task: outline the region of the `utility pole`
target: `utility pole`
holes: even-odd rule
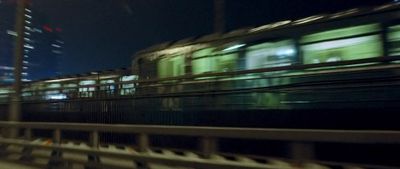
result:
[[[215,33],[223,33],[225,30],[225,0],[214,0],[214,29]]]
[[[22,74],[22,66],[23,62],[22,60],[24,53],[24,36],[25,16],[26,0],[17,0],[17,10],[16,17],[15,30],[17,34],[15,41],[14,60],[14,73],[13,71],[14,78],[14,82],[13,86],[14,92],[12,93],[10,102],[9,107],[9,113],[8,120],[11,121],[20,121],[21,109],[21,98]],[[14,129],[10,130],[10,137],[16,137],[17,135],[17,129]]]

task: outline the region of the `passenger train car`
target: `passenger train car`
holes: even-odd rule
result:
[[[85,75],[34,82],[25,84],[23,93],[24,103],[23,118],[27,120],[39,120],[47,119],[55,121],[67,120],[85,122],[196,125],[316,128],[399,128],[396,118],[400,93],[399,78],[400,64],[400,12],[398,4],[394,3],[373,8],[363,9],[353,9],[329,15],[317,15],[293,21],[287,20],[252,28],[237,30],[224,34],[216,34],[160,44],[138,52],[133,58],[131,72],[123,71],[95,72]],[[6,103],[11,87],[1,87],[0,98]],[[2,115],[6,112],[7,104],[2,104]]]

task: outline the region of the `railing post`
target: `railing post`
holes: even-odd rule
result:
[[[24,136],[26,140],[30,141],[32,138],[32,129],[28,128],[27,127],[24,131]]]
[[[62,158],[62,152],[59,150],[53,150],[51,153],[51,157],[48,163],[48,165],[50,169],[63,168],[67,168],[68,164],[63,161]],[[61,145],[61,129],[57,128],[53,131],[53,144],[59,146]]]
[[[290,147],[289,152],[292,159],[293,159],[298,162],[301,162],[310,160],[314,159],[315,156],[314,151],[314,146],[312,143],[298,142],[293,142],[289,145]]]
[[[137,138],[137,142],[139,147],[137,148],[139,148],[139,152],[146,152],[148,151],[150,146],[149,142],[149,138],[147,134],[141,133],[140,133]]]
[[[136,139],[138,146],[138,151],[142,153],[145,153],[149,151],[150,150],[150,146],[149,137],[148,135],[144,133],[141,133],[137,135]],[[139,161],[134,161],[138,169],[147,169],[149,168],[147,164],[148,163],[146,163]]]
[[[100,141],[99,132],[97,131],[92,131],[90,134],[90,138],[89,143],[90,141],[90,146],[94,149],[98,149],[100,144],[100,143],[99,139]],[[88,160],[89,162],[94,164],[99,163],[100,163],[100,157],[98,155],[92,154],[88,154]],[[86,166],[85,169],[94,169],[96,168]]]
[[[22,151],[22,156],[21,154],[20,160],[26,161],[30,161],[33,160],[33,157],[31,156],[33,149],[32,147],[24,147]],[[24,131],[24,136],[25,140],[30,141],[31,141],[32,137],[32,129],[28,128],[27,127]]]
[[[96,148],[96,150],[99,146],[99,132],[97,131],[92,131],[90,134],[90,144],[92,148]]]
[[[55,129],[53,132],[53,143],[58,145],[61,144],[61,130],[59,129]]]
[[[204,158],[211,158],[211,155],[217,153],[218,149],[218,146],[217,139],[213,137],[202,137],[201,140],[200,144],[201,152]]]

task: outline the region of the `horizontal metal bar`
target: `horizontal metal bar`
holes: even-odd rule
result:
[[[208,127],[180,126],[168,126],[146,125],[128,125],[118,124],[114,125],[108,124],[91,124],[69,123],[56,123],[34,122],[5,122],[0,122],[0,127],[10,128],[14,127],[19,128],[46,129],[51,130],[58,128],[62,130],[81,131],[89,132],[93,131],[117,133],[142,133],[152,135],[172,135],[183,136],[206,137],[226,138],[247,139],[259,139],[272,140],[291,141],[314,142],[328,142],[351,143],[375,143],[396,144],[400,144],[400,131],[374,130],[327,130],[305,129],[278,129],[256,128],[240,128]]]

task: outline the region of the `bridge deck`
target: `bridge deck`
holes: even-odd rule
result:
[[[96,124],[59,123],[10,122],[0,122],[0,128],[9,133],[10,137],[0,137],[0,160],[13,161],[18,164],[29,163],[34,167],[48,168],[48,166],[56,166],[55,168],[71,169],[89,167],[109,169],[130,169],[134,168],[159,169],[190,169],[194,168],[199,169],[293,169],[305,168],[320,169],[357,167],[362,168],[390,169],[394,167],[382,166],[373,166],[366,164],[350,164],[343,161],[334,163],[318,160],[314,155],[315,151],[314,144],[326,142],[333,143],[348,143],[360,145],[398,145],[400,141],[400,131],[356,130],[326,130],[292,129],[232,128],[173,126],[114,125]],[[262,140],[266,145],[268,140],[276,140],[284,142],[289,146],[287,150],[283,149],[281,151],[288,153],[291,159],[269,158],[271,157],[243,155],[238,152],[234,154],[227,154],[217,148],[228,145],[223,145],[223,138],[238,139],[244,144],[251,144],[252,139]],[[190,136],[195,137],[200,149],[175,150],[165,147],[155,147],[151,144],[152,136],[163,135],[171,138],[175,136]],[[129,141],[136,144],[117,145],[113,143],[102,142],[101,136],[106,133],[121,134],[136,136]],[[83,137],[76,141],[70,141],[67,136],[63,138],[63,131],[87,132],[89,138]],[[35,130],[45,130],[52,134],[52,138],[42,138],[33,136]],[[24,131],[24,135],[18,134],[17,129]],[[366,158],[363,162],[371,164]],[[335,157],[342,155],[334,153]],[[235,149],[240,147],[231,147]]]
[[[175,168],[185,169],[189,167],[177,167],[174,160],[178,159],[184,162],[190,163],[194,163],[201,166],[204,165],[214,165],[220,168],[227,168],[231,167],[238,168],[243,168],[266,169],[273,168],[288,169],[293,168],[290,163],[276,159],[270,159],[264,162],[260,162],[245,156],[239,155],[229,158],[221,154],[212,154],[210,158],[206,159],[202,158],[198,153],[189,151],[177,152],[173,150],[165,149],[150,150],[146,152],[142,153],[133,148],[128,146],[107,145],[98,147],[98,152],[115,154],[115,158],[108,155],[99,155],[101,168],[119,168],[117,169],[140,168],[141,164],[137,163],[132,159],[126,158],[120,158],[123,156],[129,156],[136,157],[141,156],[162,161],[170,161],[171,165],[166,165],[155,162],[146,164],[147,167],[153,169],[177,169]],[[57,144],[48,139],[38,139],[31,141],[30,146],[47,146],[50,148],[56,146],[75,151],[64,151],[61,156],[54,155],[55,151],[51,149],[44,149],[34,148],[30,150],[29,156],[33,158],[26,160],[22,160],[24,155],[25,147],[16,142],[6,147],[5,152],[7,154],[0,162],[0,166],[8,166],[11,168],[27,168],[26,165],[30,164],[28,168],[30,167],[34,169],[42,167],[36,167],[39,166],[45,167],[48,164],[55,162],[51,160],[57,160],[65,162],[65,165],[72,169],[84,168],[84,166],[97,165],[93,161],[88,159],[88,154],[83,153],[79,153],[79,150],[83,151],[93,149],[85,143],[68,141],[61,144]],[[322,165],[312,164],[316,168],[326,169]],[[16,164],[19,160],[20,164]],[[68,163],[76,165],[69,165]]]
[[[30,164],[25,164],[17,163],[12,161],[6,160],[0,160],[0,169],[44,169],[40,167],[35,167]]]

